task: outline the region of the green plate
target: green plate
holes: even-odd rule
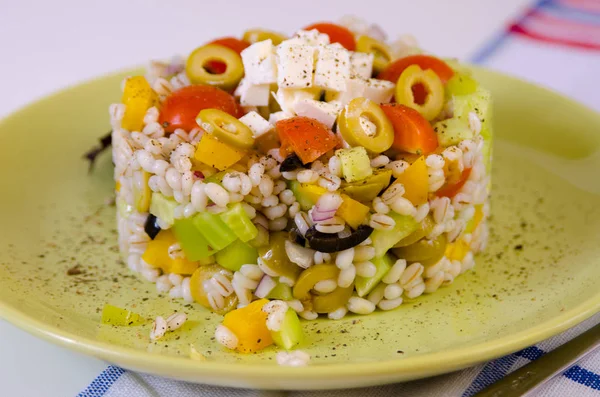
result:
[[[303,323],[307,338],[302,348],[312,355],[311,365],[304,368],[279,367],[274,361],[274,348],[252,356],[227,352],[211,339],[219,318],[198,306],[158,297],[153,284],[138,280],[118,258],[114,206],[107,205],[113,188],[110,155],[104,154],[91,175],[81,155],[109,128],[107,106],[119,98],[119,85],[124,74],[109,76],[63,91],[19,111],[0,123],[0,180],[4,183],[0,200],[0,316],[42,338],[131,369],[189,381],[251,388],[317,389],[365,386],[408,380],[453,371],[521,349],[564,330],[592,315],[600,308],[600,243],[600,177],[600,115],[552,92],[500,74],[478,69],[476,75],[495,97],[496,135],[490,244],[485,254],[478,257],[475,271],[467,273],[450,286],[388,312]],[[154,343],[148,341],[151,324],[119,329],[100,324],[100,310],[106,302],[133,310],[149,318],[183,309],[191,318],[185,327]],[[189,359],[190,343],[207,358],[204,362]]]

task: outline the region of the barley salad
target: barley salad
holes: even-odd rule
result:
[[[289,36],[261,29],[246,30],[242,38],[224,37],[200,46],[185,59],[151,63],[146,75],[125,78],[121,102],[110,106],[119,245],[128,266],[171,298],[197,303],[225,317],[215,332],[216,340],[228,348],[249,354],[274,344],[288,351],[302,343],[301,318],[312,321],[321,315],[336,321],[351,313],[365,315],[378,310],[391,310],[421,295],[434,293],[474,266],[474,255],[484,249],[488,236],[489,194],[492,138],[490,96],[461,64],[425,54],[408,35],[388,44],[382,28],[348,16],[338,23],[315,23]],[[152,337],[157,338],[186,318],[172,317],[155,321]],[[285,365],[302,365],[308,360],[304,352],[280,356]]]

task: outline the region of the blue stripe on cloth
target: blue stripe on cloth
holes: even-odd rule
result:
[[[596,390],[600,390],[600,375],[587,370],[583,368],[578,365],[575,365],[566,371],[563,375],[567,378],[573,381]]]
[[[110,365],[83,391],[79,393],[77,397],[102,397],[119,378],[119,377],[125,373],[125,370],[119,367],[114,366]]]
[[[486,387],[499,380],[505,376],[517,360],[519,358],[515,353],[507,356],[488,362],[477,376],[475,379],[462,395],[462,397],[469,397],[480,391]]]
[[[584,11],[568,7],[564,5],[560,4],[554,1],[543,4],[543,5],[539,7],[542,11],[547,12],[555,17],[583,23],[586,24],[600,25],[600,14],[588,11]]]
[[[471,58],[471,62],[476,64],[480,64],[485,61],[504,44],[505,40],[511,35],[508,29],[503,29],[500,33],[493,38],[486,44],[477,51]],[[536,9],[544,7],[547,4],[552,2],[554,0],[539,0],[532,5],[532,9]],[[523,20],[525,15],[518,20],[514,23],[519,23]]]

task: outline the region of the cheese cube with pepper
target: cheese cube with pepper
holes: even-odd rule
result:
[[[277,83],[280,88],[305,88],[312,87],[313,83],[313,68],[315,56],[315,51],[314,47],[308,45],[295,43],[289,41],[285,41],[278,46],[276,51],[277,57]]]
[[[272,41],[270,39],[255,43],[243,50],[241,53],[246,79],[250,83],[254,85],[270,84],[277,82],[277,70],[276,59],[273,53],[273,48]]]
[[[317,60],[315,68],[314,84],[318,87],[334,91],[346,91],[346,81],[350,76],[351,65],[350,60],[350,54],[347,50],[331,46],[324,46],[319,48]]]
[[[374,55],[371,53],[352,52],[350,56],[351,68],[350,72],[352,76],[359,77],[363,79],[367,79],[371,78],[374,59]]]
[[[319,31],[315,29],[309,31],[301,30],[295,33],[294,37],[289,41],[296,43],[308,45],[313,46],[326,45],[330,43],[329,36],[325,34],[319,33]]]
[[[309,117],[319,121],[331,129],[338,116],[338,115],[342,108],[342,106],[336,103],[331,103],[323,102],[311,99],[302,99],[295,103],[294,108],[295,113],[299,116]]]
[[[367,87],[366,81],[360,78],[356,77],[351,77],[346,80],[346,89],[343,91],[327,91],[325,99],[326,97],[327,102],[333,103],[337,103],[343,106],[347,105],[351,100],[355,98],[364,96],[364,93]]]
[[[389,103],[393,95],[395,87],[394,83],[388,81],[370,78],[366,81],[366,85],[363,94],[364,97],[369,99],[379,104],[384,103]]]
[[[251,111],[239,119],[243,123],[252,131],[254,137],[256,138],[268,132],[275,127],[255,111]]]
[[[276,100],[282,110],[283,111],[290,114],[293,114],[295,105],[297,102],[303,99],[318,99],[320,95],[321,91],[320,89],[310,88],[306,89],[286,88],[282,88],[280,87],[276,93],[273,93],[273,96]]]

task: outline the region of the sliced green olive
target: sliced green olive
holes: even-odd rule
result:
[[[227,90],[233,89],[239,82],[244,74],[243,64],[240,55],[236,52],[226,47],[215,44],[209,44],[198,48],[191,53],[187,60],[186,67],[186,72],[191,82],[195,84],[202,84],[214,86]],[[210,62],[216,62],[225,63],[226,69],[223,73],[217,74],[210,73],[205,67]]]
[[[281,43],[282,41],[287,40],[286,36],[280,33],[265,30],[257,29],[251,29],[244,32],[243,36],[243,40],[248,42],[252,44],[257,42],[264,41],[270,39],[272,40],[272,44],[275,46]]]
[[[236,118],[221,110],[217,109],[205,109],[200,111],[196,119],[197,122],[204,130],[213,135],[221,141],[240,149],[250,149],[254,143],[254,138],[251,130]]]
[[[422,239],[408,246],[393,249],[393,253],[400,258],[410,262],[419,262],[425,266],[427,266],[438,262],[444,255],[447,244],[447,239],[445,234],[442,234],[434,240]]]
[[[275,274],[295,280],[301,272],[302,269],[289,260],[285,248],[285,242],[288,238],[288,232],[275,232],[270,235],[268,245],[258,248],[259,257],[264,265]]]
[[[303,271],[298,278],[293,289],[293,295],[295,299],[304,300],[310,299],[310,290],[320,281],[331,279],[337,280],[339,273],[337,266],[330,264],[317,264]]]
[[[330,313],[346,305],[348,301],[352,295],[354,288],[354,284],[346,288],[339,287],[330,293],[323,295],[315,295],[313,298],[313,308],[312,310],[318,313]]]
[[[435,224],[431,216],[427,216],[421,223],[418,229],[408,236],[399,241],[394,247],[395,248],[405,247],[413,244],[417,242],[429,234],[432,230]]]
[[[350,182],[343,181],[340,189],[343,193],[356,200],[363,202],[370,202],[385,188],[389,186],[392,174],[392,171],[388,169],[374,169],[372,175],[360,181]]]
[[[437,74],[431,69],[422,70],[418,65],[411,65],[403,71],[397,81],[395,95],[396,102],[412,108],[418,111],[426,120],[431,120],[438,116],[444,105],[444,86]],[[422,104],[417,103],[414,95],[413,88],[418,85],[422,85],[427,93]]]
[[[193,273],[190,279],[190,288],[191,294],[195,301],[213,312],[214,310],[210,304],[207,293],[204,287],[204,282],[210,280],[214,275],[219,274],[225,275],[226,277],[231,278],[231,272],[216,264],[210,264],[212,265],[201,266]],[[221,309],[214,312],[222,315],[234,309],[238,303],[238,299],[235,293],[232,294],[224,298],[224,307]]]
[[[347,105],[338,118],[338,126],[344,140],[352,146],[362,146],[368,151],[374,153],[382,153],[390,148],[394,140],[394,130],[392,125],[379,105],[372,101],[362,97],[354,99]]]
[[[356,45],[356,51],[366,53],[374,53],[374,59],[373,68],[375,72],[378,72],[385,68],[392,60],[393,56],[391,48],[386,44],[371,37],[363,35],[358,38]]]

